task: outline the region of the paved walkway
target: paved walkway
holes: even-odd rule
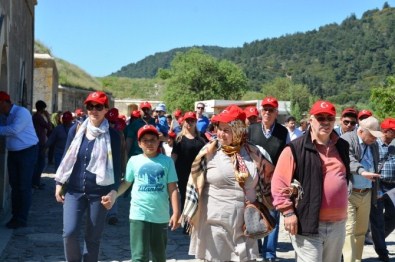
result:
[[[27,261],[31,262],[38,261],[49,262],[60,261],[64,261],[62,237],[62,206],[55,201],[54,194],[54,189],[53,174],[43,174],[43,182],[47,184],[45,190],[35,190],[33,196],[33,203],[29,220],[28,227],[11,230],[0,224],[0,261],[14,262]],[[101,244],[100,261],[130,261],[129,233],[128,215],[129,207],[129,199],[121,197],[119,200],[119,221],[116,226],[106,225]],[[193,261],[194,257],[188,256],[187,252],[189,244],[189,237],[182,234],[181,229],[174,232],[169,232],[168,253],[168,261]],[[281,227],[280,231],[278,253],[279,261],[294,261],[294,253],[288,238]],[[364,252],[364,261],[378,261],[372,246],[370,245],[365,247]],[[388,247],[393,261],[395,261],[395,232],[388,239]]]

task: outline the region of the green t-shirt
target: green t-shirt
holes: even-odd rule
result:
[[[142,154],[133,156],[129,159],[126,170],[125,180],[134,183],[131,193],[131,202],[129,219],[145,221],[155,223],[166,223],[170,220],[169,207],[169,203],[168,184],[178,181],[173,160],[169,157],[160,153],[156,157],[150,158]]]

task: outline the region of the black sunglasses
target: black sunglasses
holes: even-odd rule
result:
[[[197,109],[204,109],[204,107],[197,107]]]
[[[196,119],[191,118],[187,118],[185,121],[188,123],[195,123],[196,121]]]
[[[356,121],[343,120],[343,124],[346,125],[346,126],[350,124],[350,125],[355,126],[356,125]]]
[[[331,115],[326,116],[320,115],[316,115],[318,116],[314,116],[315,118],[318,122],[322,122],[326,121],[331,122],[335,121],[336,117],[335,119],[335,116],[329,116]]]
[[[264,111],[266,111],[270,113],[272,113],[277,109],[270,107],[265,107],[261,109]]]
[[[91,110],[96,109],[98,111],[102,111],[104,109],[104,105],[100,104],[92,105],[94,104],[88,104],[87,103],[86,108],[88,111],[93,111]]]

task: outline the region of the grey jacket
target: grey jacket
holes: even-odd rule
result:
[[[363,152],[361,150],[357,133],[357,129],[353,130],[355,131],[345,133],[341,137],[349,143],[350,170],[353,175],[361,175],[362,171],[366,171],[363,166],[360,162],[363,156]],[[372,153],[373,158],[374,172],[378,174],[379,154],[378,144],[376,142],[368,146]],[[377,195],[378,183],[373,181],[372,186],[372,203],[376,204],[377,200]],[[353,178],[352,176],[349,185],[349,193],[351,193]]]

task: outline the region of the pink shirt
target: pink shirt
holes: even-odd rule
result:
[[[340,221],[347,218],[347,214],[348,194],[346,178],[346,169],[338,153],[334,142],[332,141],[336,139],[333,136],[328,146],[318,144],[314,141],[315,146],[319,153],[322,165],[323,183],[323,190],[319,221],[325,221],[329,222],[334,221]],[[292,177],[295,170],[295,162],[290,148],[286,147],[282,152],[280,156],[274,172],[271,184],[273,199],[274,199],[273,203],[277,210],[287,213],[294,209],[293,204],[288,195],[281,192],[283,188],[289,187],[291,182]]]

